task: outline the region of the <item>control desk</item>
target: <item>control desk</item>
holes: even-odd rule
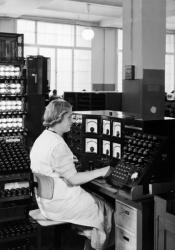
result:
[[[135,201],[130,200],[119,195],[119,189],[116,188],[108,183],[107,183],[105,179],[96,179],[82,186],[88,191],[96,194],[101,196],[109,201],[114,206],[115,210],[115,250],[153,250],[154,248],[154,200],[153,196],[147,197],[147,198]]]
[[[87,190],[95,194],[103,197],[110,202],[115,208],[115,250],[154,250],[154,195],[165,193],[171,190],[175,190],[174,180],[175,174],[174,167],[175,159],[174,155],[175,139],[175,134],[174,129],[175,123],[175,119],[165,117],[161,120],[143,120],[135,115],[127,113],[107,110],[102,111],[88,111],[74,112],[72,118],[73,124],[70,132],[66,134],[65,139],[73,153],[77,157],[78,161],[76,168],[78,172],[88,171],[111,165],[112,171],[108,179],[96,179],[82,186]]]

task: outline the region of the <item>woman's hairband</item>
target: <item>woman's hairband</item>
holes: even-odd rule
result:
[[[66,115],[67,111],[62,111],[57,118],[58,119],[55,119],[49,122],[45,121],[43,123],[44,126],[49,127],[47,126],[52,126],[57,123],[61,122],[62,119],[65,113]]]

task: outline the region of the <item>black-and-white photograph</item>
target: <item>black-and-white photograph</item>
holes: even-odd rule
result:
[[[175,0],[4,0],[0,0],[0,250],[175,250]]]

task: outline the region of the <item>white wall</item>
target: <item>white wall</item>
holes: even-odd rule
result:
[[[16,19],[10,18],[3,18],[5,19],[0,19],[0,32],[11,33],[16,33]]]

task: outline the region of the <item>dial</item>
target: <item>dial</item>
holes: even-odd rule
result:
[[[102,151],[104,155],[110,155],[110,142],[106,140],[103,140],[102,146],[103,145]]]
[[[116,137],[121,138],[121,123],[119,122],[113,122],[113,134],[112,135]]]
[[[107,120],[103,120],[103,134],[108,135],[110,135],[110,121]]]
[[[86,119],[85,126],[85,132],[88,133],[97,133],[97,119]]]
[[[119,159],[121,159],[121,145],[118,143],[113,143],[113,147],[112,145],[113,149],[113,157]]]
[[[97,139],[91,138],[86,138],[85,141],[85,152],[88,153],[97,153]]]

